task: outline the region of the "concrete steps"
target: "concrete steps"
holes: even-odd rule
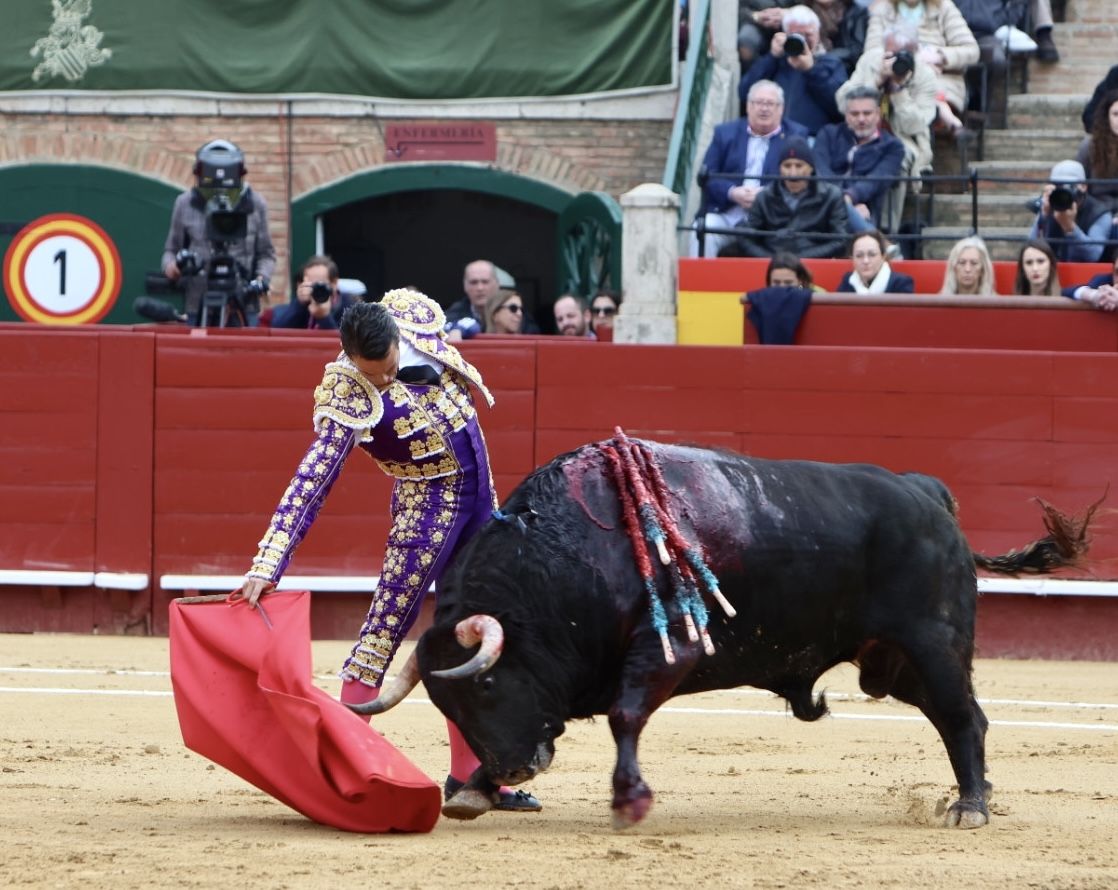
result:
[[[1089,23],[1068,22],[1055,24],[1052,36],[1061,56],[1061,61],[1053,65],[1030,61],[1030,73],[1029,92],[1033,94],[1092,92],[1095,86],[1118,60],[1118,8],[1111,4],[1107,22]]]
[[[981,226],[979,232],[987,241],[987,246],[993,259],[1008,260],[1016,260],[1023,239],[1029,228],[992,226]],[[946,259],[954,242],[973,233],[968,226],[938,226],[923,229],[924,245],[923,257],[927,259]],[[1011,240],[997,240],[1003,238]]]
[[[1035,215],[1026,208],[1025,202],[1039,194],[1039,185],[1035,190],[1018,194],[989,194],[980,189],[978,205],[978,222],[980,230],[988,226],[1003,227],[1030,227]],[[935,199],[935,221],[937,226],[956,226],[971,227],[973,203],[970,194],[958,195],[937,195]]]
[[[1073,131],[1082,132],[1081,114],[1095,85],[1094,81],[1087,92],[1065,91],[1042,94],[1031,84],[1029,94],[1010,95],[1008,106],[1008,130],[1015,132],[1019,130]]]
[[[1020,164],[1023,170],[1029,163],[1049,168],[1053,160],[1074,156],[1084,135],[1083,129],[1044,129],[1032,130],[1019,127],[1005,130],[987,130],[985,136],[985,159],[980,162],[975,162],[973,166],[981,168],[988,164],[1001,163]]]

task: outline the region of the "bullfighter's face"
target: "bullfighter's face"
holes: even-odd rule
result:
[[[394,382],[399,368],[399,347],[394,342],[383,359],[369,359],[350,354],[349,358],[367,380],[378,390],[384,390]]]

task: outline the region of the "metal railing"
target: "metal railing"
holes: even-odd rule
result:
[[[714,60],[709,45],[710,8],[711,0],[697,0],[693,8],[688,49],[680,84],[679,100],[669,144],[662,185],[680,195],[684,195],[691,181],[704,105],[714,66]]]
[[[912,224],[909,231],[898,231],[897,221],[890,218],[881,219],[881,229],[893,242],[911,244],[909,252],[915,257],[922,257],[923,247],[929,241],[954,241],[969,235],[978,235],[988,242],[1021,243],[1029,240],[1028,231],[1036,217],[1036,211],[1032,212],[1024,234],[993,233],[988,225],[984,233],[980,218],[982,185],[1026,184],[1035,188],[1038,197],[1046,182],[1035,178],[987,175],[972,169],[967,175],[827,177],[817,176],[815,180],[839,184],[857,182],[887,182],[905,186],[921,184],[920,192],[908,191],[908,199],[917,199],[917,207],[910,220]],[[925,234],[925,229],[935,226],[935,198],[938,186],[948,186],[951,194],[969,194],[969,219],[958,224],[957,228],[966,230],[942,234]],[[773,236],[774,232],[749,229],[741,225],[730,227],[706,226],[705,210],[701,208],[692,225],[683,225],[679,229],[694,231],[698,237],[700,257],[705,255],[705,234]],[[1118,207],[1106,211],[1111,218],[1111,232],[1108,238],[1076,240],[1078,244],[1103,245],[1103,253],[1109,247],[1118,247]],[[700,187],[709,179],[742,179],[741,171],[712,173],[704,171]],[[803,235],[810,239],[832,239],[835,233],[797,231],[796,235]],[[778,173],[754,177],[765,184],[782,178]],[[1115,185],[1118,180],[1088,179],[1087,184]],[[886,211],[890,210],[888,190],[880,198]],[[1023,214],[1029,211],[1022,201]]]

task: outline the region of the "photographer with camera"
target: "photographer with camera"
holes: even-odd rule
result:
[[[343,311],[358,300],[351,295],[342,293],[339,289],[339,272],[336,264],[331,257],[324,255],[313,255],[305,262],[300,271],[300,279],[290,303],[275,310],[270,326],[279,328],[338,330]]]
[[[758,80],[771,80],[778,84],[784,92],[785,117],[806,127],[810,136],[814,136],[823,125],[843,120],[835,101],[835,93],[846,80],[847,70],[839,59],[827,53],[820,40],[820,19],[813,10],[803,5],[795,5],[784,12],[781,21],[782,30],[773,35],[769,53],[757,59],[749,68],[739,83],[739,95],[744,113],[750,89]]]
[[[275,250],[268,231],[266,203],[242,180],[247,172],[242,151],[228,140],[210,140],[198,149],[194,166],[195,186],[179,195],[174,205],[161,263],[162,272],[170,282],[183,290],[185,319],[190,325],[257,326],[261,297],[266,294],[275,265]],[[176,313],[170,304],[149,300],[142,307],[137,300],[137,311],[156,320],[171,320]],[[169,318],[164,309],[172,311]]]
[[[859,60],[851,77],[837,92],[836,99],[841,106],[852,91],[860,88],[871,87],[881,91],[883,98],[882,119],[889,129],[902,143],[905,153],[899,176],[903,178],[918,176],[931,171],[933,166],[933,154],[930,125],[936,116],[937,75],[918,53],[919,43],[916,27],[906,22],[896,22],[884,30],[882,46],[865,52]],[[888,205],[881,215],[885,228],[895,230],[901,223],[908,183],[901,181],[889,194]],[[919,191],[919,181],[912,183],[912,191]]]
[[[1042,238],[1048,241],[1060,262],[1098,262],[1104,251],[1111,226],[1111,217],[1105,205],[1087,193],[1085,168],[1076,160],[1063,160],[1054,166],[1039,199],[1033,202],[1039,211],[1029,234],[1030,239]]]

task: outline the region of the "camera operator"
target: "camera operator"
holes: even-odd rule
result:
[[[331,257],[324,255],[313,255],[305,262],[300,271],[300,278],[291,301],[287,305],[278,307],[274,313],[271,326],[277,328],[338,330],[343,311],[358,300],[339,290],[339,272],[336,264]]]
[[[193,170],[196,180],[194,187],[178,196],[174,205],[161,263],[162,272],[171,282],[180,283],[185,296],[185,314],[190,325],[201,325],[210,323],[204,316],[206,297],[216,287],[226,287],[240,321],[247,326],[256,326],[259,316],[259,299],[266,294],[275,265],[275,251],[268,229],[266,203],[242,179],[247,172],[243,154],[234,143],[218,139],[206,143],[198,149]],[[218,275],[230,276],[229,282],[217,282]],[[224,257],[232,261],[233,269],[225,269]]]
[[[1105,205],[1087,193],[1086,176],[1082,163],[1072,160],[1063,160],[1052,168],[1049,180],[1035,204],[1039,204],[1039,211],[1029,234],[1030,239],[1042,238],[1047,240],[1060,262],[1098,262],[1103,253],[1111,225],[1111,217]]]
[[[783,11],[781,29],[773,36],[768,54],[761,56],[748,69],[739,83],[739,97],[745,112],[749,91],[753,84],[762,79],[775,81],[784,91],[785,118],[805,126],[812,138],[823,125],[844,119],[835,102],[835,93],[846,80],[846,68],[838,58],[827,53],[820,39],[820,19],[813,10],[803,5],[797,5]]]

